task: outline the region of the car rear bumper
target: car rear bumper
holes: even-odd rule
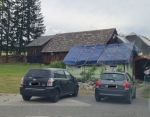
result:
[[[95,88],[95,94],[99,95],[101,97],[118,97],[129,98],[130,94],[130,90],[129,89],[125,90],[111,90],[105,89]]]
[[[54,87],[48,87],[44,89],[32,88],[26,88],[20,87],[20,93],[21,95],[32,96],[39,96],[44,97],[42,96],[47,97],[52,97],[54,93],[55,89]]]

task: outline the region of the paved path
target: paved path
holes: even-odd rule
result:
[[[132,99],[132,104],[126,104],[123,100],[119,99],[103,99],[102,102],[96,102],[93,95],[80,95],[77,97],[70,97],[72,96],[65,97],[60,99],[58,103],[55,103],[49,102],[49,100],[45,98],[32,98],[31,101],[26,102],[22,100],[21,96],[18,94],[0,94],[0,117],[149,117],[150,115],[150,102],[148,99],[144,99],[140,97],[139,97],[142,92],[143,88],[141,88],[137,90],[137,98],[133,100]]]

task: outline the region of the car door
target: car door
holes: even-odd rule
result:
[[[68,93],[73,93],[75,85],[73,76],[67,71],[65,69],[64,73],[65,72],[66,77],[68,81],[67,83],[67,87],[68,91],[67,89]]]
[[[132,92],[132,96],[133,96],[135,89],[135,82],[134,84],[133,80],[129,74],[128,73],[126,74],[129,84],[130,82]]]
[[[67,93],[67,87],[68,79],[67,79],[65,74],[63,70],[57,70],[59,71],[55,71],[54,74],[54,79],[55,77],[58,82],[59,87],[60,85],[61,90],[61,94],[64,95]]]

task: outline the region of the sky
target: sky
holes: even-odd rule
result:
[[[44,35],[51,35],[60,33],[75,32],[83,31],[96,30],[104,29],[115,28],[117,29],[118,33],[122,33],[126,35],[132,32],[134,32],[137,34],[143,35],[149,38],[150,38],[150,0],[41,0],[41,11],[44,17],[44,23],[46,27],[46,31]]]

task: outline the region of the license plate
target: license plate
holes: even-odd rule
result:
[[[35,86],[39,86],[41,84],[37,82],[30,82],[29,85]]]
[[[117,88],[117,86],[115,85],[108,85],[108,88]]]

